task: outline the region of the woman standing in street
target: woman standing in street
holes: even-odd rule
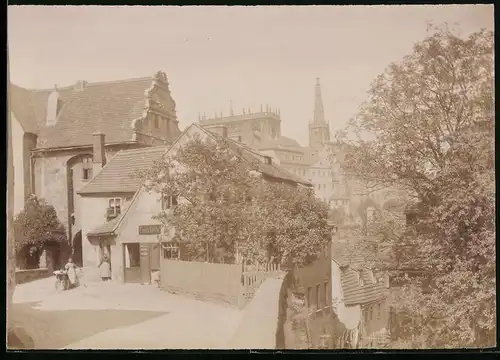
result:
[[[73,263],[71,256],[68,260],[68,262],[65,266],[65,270],[67,271],[68,279],[70,283],[70,287],[74,287],[78,285],[78,279],[76,271],[77,267],[75,263]]]
[[[107,281],[111,279],[111,267],[109,259],[107,255],[104,255],[102,260],[98,267],[100,268],[101,279],[104,281]]]

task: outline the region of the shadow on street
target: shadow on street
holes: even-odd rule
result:
[[[48,311],[36,310],[37,302],[13,304],[9,316],[8,349],[60,349],[68,345],[110,329],[130,326],[167,314],[168,312],[125,310],[76,310]]]

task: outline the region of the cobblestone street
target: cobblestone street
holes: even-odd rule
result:
[[[87,283],[78,288],[58,293],[54,287],[54,278],[49,278],[17,286],[14,296],[14,304],[9,320],[17,329],[22,328],[32,339],[34,349],[119,349],[216,348],[225,348],[241,318],[241,312],[234,308],[167,293],[152,286],[135,284],[99,283]]]

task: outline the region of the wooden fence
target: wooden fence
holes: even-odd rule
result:
[[[161,287],[168,291],[186,293],[194,295],[200,298],[217,300],[242,307],[252,298],[259,287],[268,277],[273,275],[280,271],[280,266],[276,264],[260,265],[228,264],[220,264],[174,260],[161,259],[160,265],[161,271],[160,279]]]
[[[246,302],[252,298],[259,287],[268,277],[280,271],[280,264],[253,265],[246,265],[242,264],[242,292],[243,302]]]

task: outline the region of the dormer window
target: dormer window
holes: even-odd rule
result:
[[[356,274],[358,274],[359,284],[361,286],[365,285],[364,284],[363,278],[362,276],[362,272],[360,271]]]
[[[107,215],[108,219],[112,219],[118,217],[121,213],[121,199],[119,198],[111,198],[113,199],[109,199],[109,205]]]
[[[49,96],[47,101],[46,124],[47,125],[55,125],[57,121],[57,117],[60,111],[62,106],[62,102],[59,97],[59,92],[58,94],[57,86],[55,86],[54,90]]]
[[[84,157],[82,163],[82,179],[83,181],[87,181],[91,179],[92,177],[92,158],[90,157]]]

